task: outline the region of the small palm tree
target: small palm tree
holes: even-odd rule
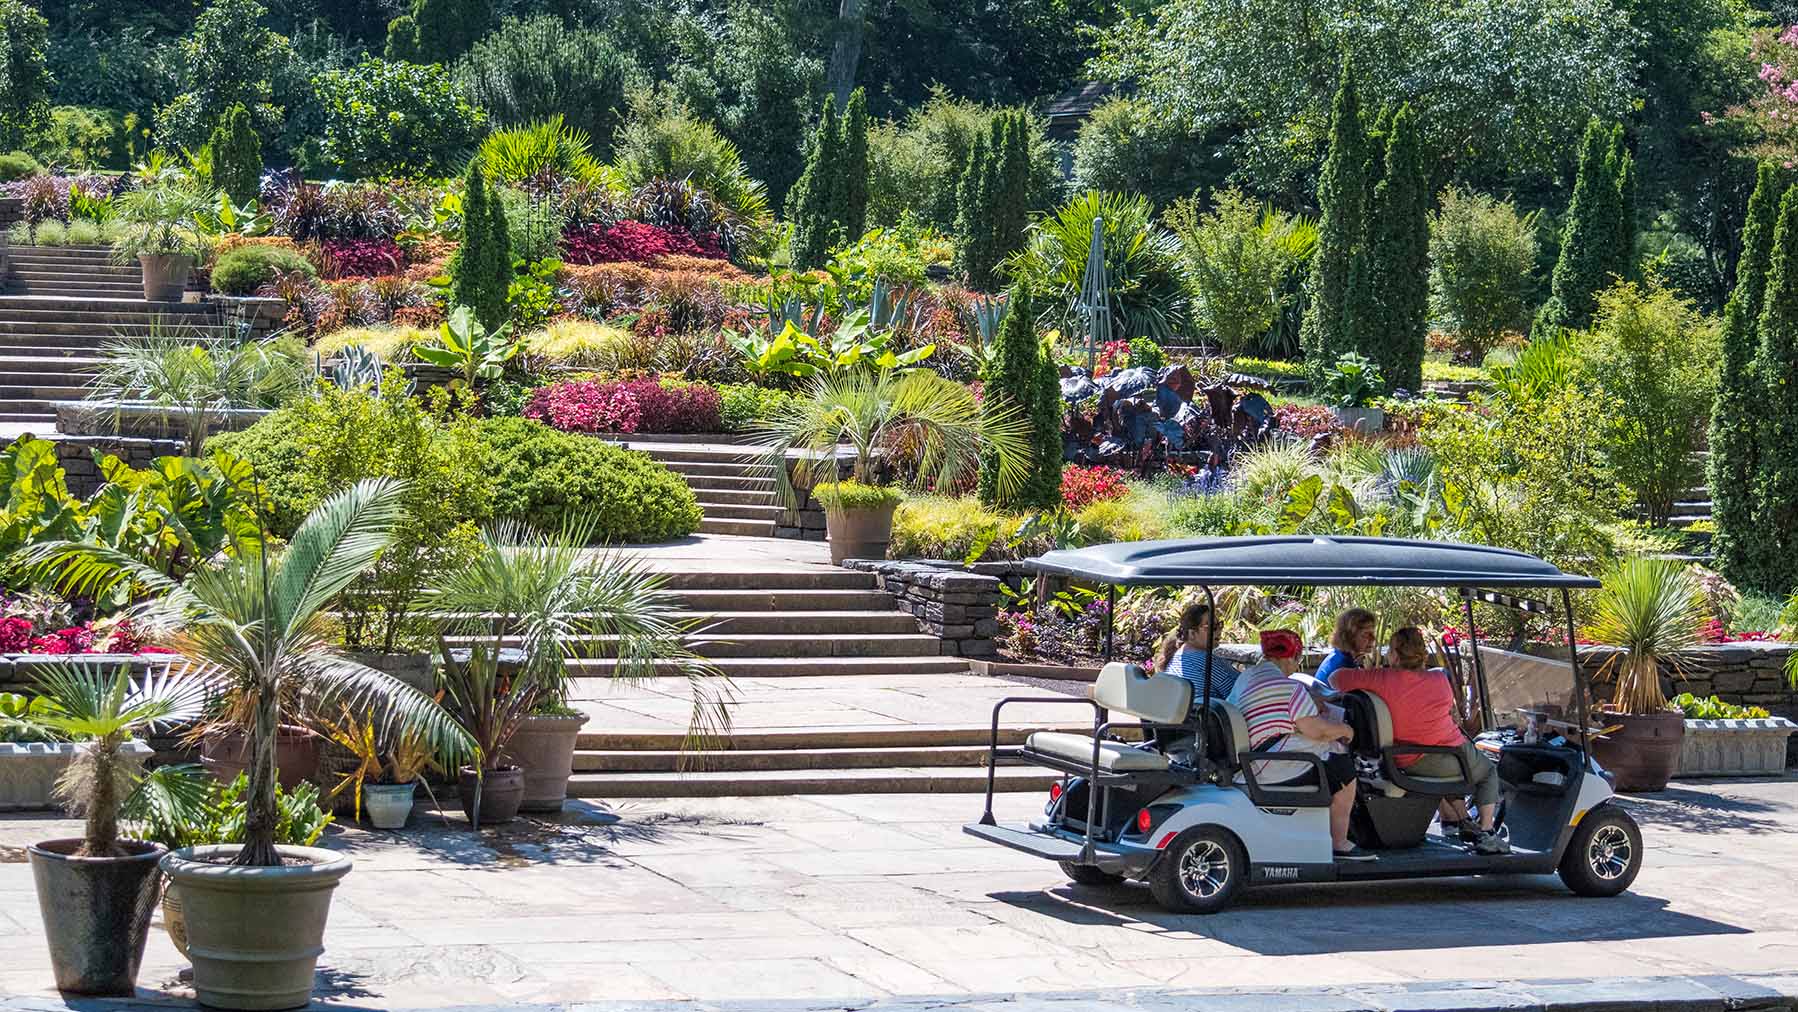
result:
[[[232,863],[241,866],[277,866],[282,862],[273,842],[277,824],[275,741],[285,710],[306,714],[336,713],[346,706],[388,731],[416,734],[448,762],[479,754],[473,741],[432,698],[390,676],[353,661],[334,649],[322,609],[371,565],[392,539],[405,485],[389,479],[364,480],[327,498],[303,520],[288,547],[277,555],[251,544],[178,582],[128,556],[104,546],[69,542],[58,544],[50,556],[51,569],[79,580],[84,572],[122,570],[154,596],[129,610],[134,623],[153,634],[170,637],[171,646],[206,670],[227,704],[219,721],[247,733],[250,746],[249,791],[245,845]]]
[[[1702,588],[1685,565],[1671,560],[1638,557],[1622,561],[1604,576],[1585,635],[1594,641],[1622,648],[1622,653],[1609,658],[1599,672],[1612,671],[1617,682],[1613,705],[1621,713],[1643,715],[1663,712],[1669,707],[1660,682],[1660,666],[1664,662],[1677,671],[1681,655],[1699,645],[1701,626],[1705,617],[1705,601]]]
[[[156,317],[145,335],[116,338],[103,346],[100,361],[89,384],[88,400],[115,405],[115,413],[127,402],[142,402],[158,408],[181,423],[187,443],[187,454],[196,457],[214,422],[229,408],[276,408],[302,394],[311,380],[310,364],[303,357],[283,352],[279,344],[269,341],[212,341],[202,339],[196,331]]]
[[[1025,478],[1030,461],[1029,424],[1014,411],[984,412],[969,388],[925,370],[860,370],[819,378],[762,432],[767,442],[767,458],[788,501],[794,494],[786,463],[789,451],[801,451],[799,468],[808,486],[837,480],[840,446],[847,443],[853,451],[852,476],[858,483],[878,485],[881,454],[901,445],[916,462],[919,477],[932,480],[937,488],[951,488],[978,466],[983,448],[997,457],[1001,487],[1013,488]]]
[[[119,843],[120,812],[142,783],[141,765],[122,751],[135,732],[197,719],[204,703],[207,680],[191,667],[155,669],[134,683],[126,665],[109,674],[89,668],[55,668],[38,675],[38,687],[49,708],[32,716],[31,723],[82,744],[82,749],[57,782],[56,793],[85,818],[84,842],[74,857],[126,857]]]

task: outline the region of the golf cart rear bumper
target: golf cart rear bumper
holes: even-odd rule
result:
[[[1092,866],[1110,873],[1136,878],[1146,875],[1161,852],[1152,848],[1125,844],[1093,842],[1090,855],[1086,852],[1084,837],[1075,833],[1031,826],[990,825],[972,823],[964,826],[964,832],[978,838],[1053,861]]]

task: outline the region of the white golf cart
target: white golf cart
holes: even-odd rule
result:
[[[1320,760],[1300,754],[1249,751],[1246,723],[1237,708],[1180,677],[1147,674],[1134,664],[1106,663],[1090,697],[1010,697],[995,705],[985,813],[966,833],[1055,861],[1074,882],[1094,885],[1146,879],[1159,903],[1172,911],[1208,913],[1224,909],[1244,886],[1253,884],[1557,872],[1575,894],[1609,897],[1627,889],[1640,869],[1643,839],[1632,818],[1613,803],[1610,782],[1590,756],[1586,681],[1575,655],[1566,666],[1533,658],[1535,677],[1507,677],[1502,685],[1488,685],[1487,653],[1471,638],[1450,660],[1470,714],[1484,730],[1475,742],[1499,766],[1504,798],[1501,830],[1511,853],[1487,856],[1437,832],[1431,824],[1441,798],[1466,798],[1473,788],[1463,759],[1461,777],[1410,776],[1394,759],[1439,750],[1394,743],[1387,702],[1363,691],[1341,696],[1360,772],[1350,837],[1377,858],[1353,863],[1334,860],[1328,826],[1329,799]],[[1474,601],[1544,615],[1550,606],[1509,592],[1556,590],[1572,638],[1571,590],[1599,585],[1523,553],[1481,546],[1383,539],[1282,536],[1125,543],[1046,553],[1028,563],[1035,571],[1107,586],[1114,605],[1117,587],[1198,586],[1211,599],[1213,586],[1352,586],[1442,588],[1459,593],[1472,631]],[[1063,771],[1042,820],[1019,826],[998,825],[992,813],[992,765],[1005,759]],[[1062,702],[1094,708],[1093,735],[1039,732],[1017,747],[998,746],[999,712],[1015,702]],[[1275,757],[1315,763],[1316,785],[1258,784],[1250,760]],[[1545,689],[1541,669],[1562,671],[1556,692]],[[1494,722],[1494,710],[1516,719],[1514,728]]]

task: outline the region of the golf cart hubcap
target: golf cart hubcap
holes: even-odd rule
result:
[[[1182,887],[1190,894],[1203,898],[1210,898],[1218,894],[1229,881],[1230,871],[1229,858],[1223,847],[1213,840],[1202,840],[1187,849],[1180,859],[1180,878]]]
[[[1595,875],[1603,880],[1615,880],[1626,872],[1632,860],[1632,849],[1627,833],[1619,826],[1607,825],[1600,828],[1594,833],[1589,846],[1589,864]]]

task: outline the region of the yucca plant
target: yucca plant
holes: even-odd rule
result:
[[[123,751],[135,732],[164,728],[200,717],[209,681],[200,668],[163,666],[134,681],[127,665],[108,673],[93,668],[56,667],[37,675],[38,689],[48,706],[30,717],[34,725],[81,744],[80,751],[56,783],[56,794],[85,818],[84,841],[74,857],[123,857],[128,853],[119,843],[119,822],[122,810],[143,781],[141,763]],[[166,797],[171,804],[182,800],[179,791]]]
[[[1702,586],[1682,562],[1637,556],[1620,562],[1603,577],[1584,636],[1593,641],[1623,649],[1608,659],[1597,674],[1610,673],[1617,684],[1612,706],[1621,713],[1642,715],[1659,713],[1669,709],[1660,681],[1660,668],[1663,663],[1678,672],[1682,655],[1700,644],[1700,628],[1707,614]]]
[[[1090,191],[1074,198],[1060,209],[1031,223],[1024,248],[1007,260],[1003,270],[1013,278],[1028,285],[1041,305],[1040,324],[1070,333],[1083,329],[1079,308],[1095,219],[1103,219],[1104,255],[1114,336],[1124,339],[1146,336],[1163,342],[1189,327],[1190,299],[1177,267],[1179,244],[1173,235],[1154,222],[1150,205],[1144,196]]]
[[[944,490],[954,487],[977,468],[983,448],[995,455],[1001,485],[1013,488],[1026,477],[1030,459],[1028,423],[1014,411],[982,412],[970,388],[925,370],[861,370],[820,377],[762,432],[767,444],[766,461],[773,466],[779,487],[790,502],[795,496],[786,461],[791,451],[799,451],[798,471],[807,487],[837,479],[839,446],[847,443],[853,451],[852,478],[863,485],[884,485],[883,462],[892,447],[905,446],[907,459],[915,462],[918,478]]]
[[[334,713],[346,706],[386,729],[417,734],[448,761],[479,755],[474,742],[432,698],[390,676],[354,661],[335,650],[323,609],[373,563],[392,540],[401,510],[404,483],[372,478],[330,495],[302,521],[286,549],[275,554],[271,545],[238,545],[232,554],[175,582],[155,569],[105,546],[68,542],[57,544],[46,560],[51,571],[78,582],[89,572],[121,570],[152,596],[128,610],[133,623],[150,634],[167,638],[176,651],[205,669],[224,706],[212,723],[245,732],[250,745],[248,814],[245,845],[233,861],[237,866],[272,867],[282,863],[273,839],[277,823],[275,748],[278,727],[308,713]]]

